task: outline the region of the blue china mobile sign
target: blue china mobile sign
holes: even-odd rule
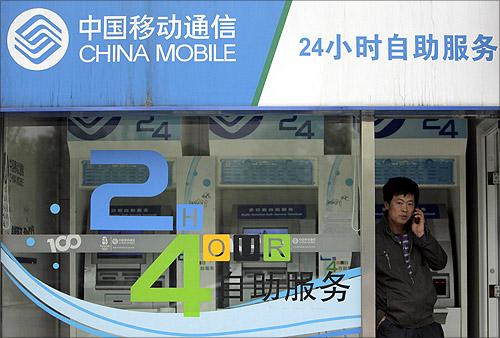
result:
[[[232,104],[251,103],[280,17],[285,5],[284,1],[265,2],[260,1],[226,2],[194,1],[129,1],[125,5],[115,1],[1,1],[1,46],[2,94],[1,107],[36,106],[41,107],[82,106],[139,106],[189,104]]]

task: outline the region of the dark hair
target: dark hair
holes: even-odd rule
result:
[[[417,184],[412,180],[408,178],[404,177],[394,177],[389,179],[383,187],[383,198],[385,202],[390,203],[393,197],[397,195],[403,195],[412,194],[415,200],[415,204],[418,204],[419,196],[419,188]]]

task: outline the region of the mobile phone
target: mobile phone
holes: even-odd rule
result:
[[[413,221],[417,224],[421,223],[420,222],[420,217],[415,217],[414,213],[411,218],[413,224]]]

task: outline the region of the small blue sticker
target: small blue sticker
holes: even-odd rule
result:
[[[57,203],[53,203],[50,207],[50,210],[52,214],[58,214],[60,211],[60,207]]]
[[[26,245],[30,247],[33,247],[34,246],[36,241],[35,240],[33,237],[28,237],[26,240]]]
[[[59,263],[55,262],[52,264],[53,269],[58,270],[60,266],[59,267]]]
[[[353,179],[349,178],[345,180],[345,184],[348,186],[352,186],[353,184]]]
[[[209,187],[211,184],[211,180],[207,178],[203,180],[203,184],[205,187]]]

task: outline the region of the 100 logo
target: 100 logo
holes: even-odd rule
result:
[[[61,252],[65,252],[70,249],[76,249],[80,247],[81,243],[81,237],[78,235],[60,235],[54,239],[52,238],[47,239],[47,243],[50,245],[51,251],[52,253]]]

